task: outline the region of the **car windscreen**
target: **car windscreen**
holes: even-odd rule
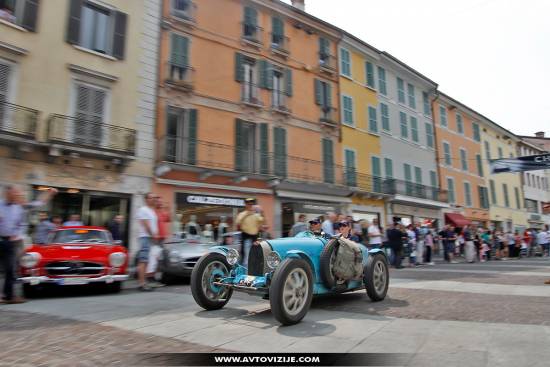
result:
[[[88,243],[109,244],[111,243],[111,239],[108,232],[99,230],[81,229],[68,229],[66,230],[61,230],[54,232],[53,236],[50,242],[53,243]]]

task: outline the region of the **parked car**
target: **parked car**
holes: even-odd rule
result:
[[[181,239],[173,240],[164,243],[161,258],[159,262],[159,271],[161,274],[161,281],[167,284],[171,283],[177,278],[189,278],[193,269],[197,262],[204,254],[208,253],[210,248],[217,245],[212,239],[202,236],[187,236]],[[241,232],[233,232],[226,235],[232,238],[225,242],[232,242],[225,247],[232,248],[240,252],[241,242]]]
[[[61,227],[51,233],[46,244],[35,244],[25,250],[20,259],[20,279],[26,296],[32,296],[37,289],[45,285],[69,286],[76,285],[84,285],[92,283],[103,283],[110,291],[119,292],[123,281],[128,279],[127,270],[128,260],[127,251],[120,241],[113,241],[110,232],[102,227],[80,226],[73,227]]]
[[[343,241],[337,238],[327,239],[304,234],[294,237],[256,242],[251,248],[247,268],[239,264],[239,253],[233,249],[221,246],[213,247],[199,259],[192,272],[191,281],[191,288],[193,296],[198,305],[207,310],[221,309],[230,299],[233,291],[241,291],[269,299],[273,315],[283,325],[295,324],[302,320],[309,309],[313,295],[349,292],[365,288],[367,294],[372,301],[380,301],[384,299],[388,290],[389,280],[388,262],[385,253],[379,249],[368,250],[364,245],[356,244],[357,251],[350,261],[359,266],[359,272],[354,278],[344,279],[338,277],[334,266],[338,263]]]

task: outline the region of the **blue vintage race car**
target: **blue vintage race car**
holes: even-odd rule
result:
[[[295,324],[302,320],[309,309],[313,295],[349,292],[364,288],[372,301],[380,301],[384,299],[388,290],[389,280],[388,262],[385,253],[379,249],[368,250],[365,246],[359,244],[359,265],[363,272],[353,279],[341,279],[333,269],[342,243],[338,238],[328,239],[314,236],[308,231],[293,237],[259,241],[251,247],[247,269],[239,264],[239,253],[234,249],[220,246],[212,247],[209,252],[201,257],[192,271],[191,284],[192,295],[199,306],[207,310],[221,309],[229,300],[233,291],[240,291],[268,298],[275,318],[283,325]]]

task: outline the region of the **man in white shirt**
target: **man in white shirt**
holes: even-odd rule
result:
[[[72,214],[69,216],[69,220],[64,223],[63,222],[63,226],[82,226],[83,224],[81,220],[81,216],[78,214]]]
[[[159,198],[150,192],[145,195],[145,205],[137,210],[136,217],[138,228],[138,240],[141,246],[137,257],[137,269],[139,286],[139,290],[144,291],[150,291],[153,289],[148,285],[146,283],[146,276],[147,264],[149,260],[149,254],[156,238],[158,233],[158,219],[154,209]]]
[[[371,223],[368,228],[368,238],[369,248],[380,248],[382,244],[382,234],[379,226],[378,219],[373,219]]]
[[[331,237],[335,235],[334,224],[337,218],[336,214],[332,212],[328,212],[330,213],[327,213],[327,218],[322,224],[322,231],[327,235]]]
[[[537,242],[537,244],[541,246],[542,250],[543,256],[547,256],[550,254],[548,253],[549,247],[548,249],[550,242],[550,234],[547,227],[543,228],[545,229],[539,231],[536,236]]]

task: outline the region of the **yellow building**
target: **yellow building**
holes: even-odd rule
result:
[[[57,2],[19,1],[3,2],[3,14],[0,21],[0,185],[19,183],[26,188],[30,196],[46,186],[58,187],[59,193],[47,209],[51,215],[60,215],[65,219],[70,214],[81,214],[84,224],[103,225],[118,213],[131,220],[133,210],[141,204],[141,195],[151,188],[156,100],[158,35],[160,31],[160,8],[155,0],[55,1]],[[127,239],[132,239],[133,227],[126,229]]]
[[[383,225],[385,217],[384,210],[382,172],[382,162],[379,133],[381,128],[380,123],[383,113],[380,109],[377,97],[377,89],[380,81],[374,76],[378,75],[376,67],[380,52],[371,46],[348,34],[344,34],[339,46],[340,98],[341,124],[342,128],[343,170],[347,185],[353,188],[352,204],[350,210],[355,218],[372,220],[377,217]]]
[[[494,123],[486,119],[481,121],[482,129],[482,154],[484,165],[484,171],[489,172],[486,176],[486,188],[488,186],[490,207],[489,215],[492,227],[498,229],[509,231],[519,230],[520,232],[528,226],[528,215],[525,209],[521,179],[521,173],[508,173],[490,174],[489,161],[491,159],[508,158],[517,156],[517,144],[520,140],[514,134]]]

